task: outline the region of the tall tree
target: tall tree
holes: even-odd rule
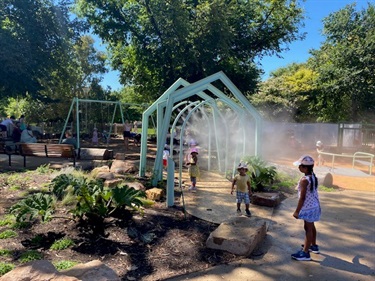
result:
[[[163,0],[77,0],[77,10],[79,15],[87,18],[93,29],[104,41],[108,43],[112,52],[112,66],[121,72],[121,80],[123,84],[132,86],[134,90],[144,96],[145,102],[153,101],[180,77],[192,82],[222,70],[244,92],[254,91],[260,71],[254,62],[256,57],[281,51],[284,45],[303,36],[298,33],[298,26],[303,17],[297,0],[251,0],[247,1],[207,0],[168,1]]]
[[[265,118],[275,121],[316,121],[316,113],[314,110],[315,100],[317,93],[316,81],[318,74],[309,69],[306,64],[292,64],[286,67],[280,68],[272,73],[270,78],[260,84],[260,88],[258,92],[250,97],[251,102],[257,107]]]
[[[319,88],[320,94],[317,100],[316,112],[318,113],[320,121],[350,121],[354,122],[363,121],[375,121],[375,15],[375,5],[369,3],[367,8],[359,11],[355,9],[355,4],[347,6],[343,9],[329,15],[324,21],[323,35],[327,38],[319,50],[312,51],[313,56],[309,62],[309,64],[319,75],[317,83]]]
[[[0,63],[2,67],[0,69],[0,94],[5,95],[14,95],[28,92],[34,95],[46,86],[42,82],[50,81],[53,71],[59,70],[61,76],[64,72],[60,63],[69,55],[70,45],[70,39],[74,37],[74,30],[69,18],[68,7],[62,0],[56,5],[54,0],[2,0],[0,3]]]

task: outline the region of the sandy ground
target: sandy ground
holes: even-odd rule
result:
[[[331,173],[333,177],[333,185],[338,188],[361,191],[370,191],[375,192],[375,169],[373,166],[372,172],[372,176],[370,176],[368,171],[368,167],[364,166],[356,166],[353,171],[352,166],[351,159],[342,160],[342,159],[336,160],[334,165],[335,169]],[[276,157],[272,159],[273,162],[290,168],[298,170],[299,169],[291,164],[298,159],[298,156],[293,157],[293,156],[282,156]],[[330,159],[328,159],[321,167],[317,166],[316,169],[323,168],[330,170],[332,166]],[[353,173],[358,171],[363,173]],[[340,173],[338,170],[345,171]]]

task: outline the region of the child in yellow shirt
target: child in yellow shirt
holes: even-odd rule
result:
[[[246,172],[248,171],[247,165],[244,163],[240,163],[237,169],[239,173],[234,178],[232,182],[232,186],[231,193],[233,196],[233,192],[236,184],[236,193],[237,213],[241,215],[241,208],[240,208],[242,201],[244,201],[246,209],[245,208],[246,215],[250,217],[251,213],[249,209],[250,203],[250,197],[252,194],[250,179],[249,174],[248,176]]]

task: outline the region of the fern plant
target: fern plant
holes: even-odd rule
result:
[[[258,191],[264,190],[264,187],[273,183],[277,174],[277,172],[276,167],[272,166],[267,166],[267,162],[264,161],[260,158],[256,156],[247,156],[241,161],[249,163],[248,164],[249,172],[251,175],[251,183],[253,190]]]

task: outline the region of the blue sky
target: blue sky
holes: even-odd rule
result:
[[[307,33],[305,40],[292,43],[289,47],[290,50],[281,54],[283,58],[279,58],[275,56],[263,58],[261,62],[263,68],[265,72],[264,79],[266,79],[272,71],[285,66],[294,62],[299,63],[305,62],[309,56],[309,50],[319,48],[324,39],[321,35],[321,33],[323,26],[322,20],[330,14],[339,10],[352,3],[357,3],[357,9],[362,9],[367,7],[367,3],[371,3],[375,0],[307,0],[301,4],[305,10],[305,27],[300,31]],[[111,71],[106,74],[101,84],[105,89],[108,85],[114,90],[121,88],[121,84],[119,82],[119,73],[116,71]]]

